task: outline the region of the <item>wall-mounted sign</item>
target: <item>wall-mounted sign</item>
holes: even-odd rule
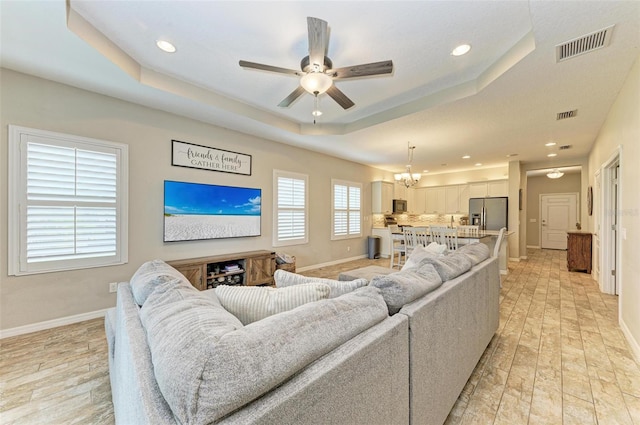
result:
[[[174,140],[172,140],[172,165],[177,166],[238,174],[251,175],[251,155],[208,147]]]

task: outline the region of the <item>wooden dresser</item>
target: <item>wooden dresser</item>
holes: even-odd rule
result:
[[[592,267],[592,233],[579,231],[574,231],[570,232],[567,232],[567,267],[569,271],[576,270],[585,271],[590,274]]]

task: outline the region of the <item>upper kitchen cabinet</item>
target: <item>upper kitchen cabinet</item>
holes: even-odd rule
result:
[[[445,193],[446,192],[445,187],[430,187],[426,189],[426,205],[425,212],[428,213],[442,214],[446,212]]]
[[[458,210],[462,213],[468,214],[469,210],[470,189],[470,185],[460,185],[459,188],[459,206],[460,210]]]
[[[392,202],[394,198],[394,183],[381,181],[372,182],[372,213],[377,214],[388,214],[392,213]]]
[[[469,185],[454,185],[454,186],[445,186],[445,212],[449,214],[463,213],[468,212],[469,196]]]
[[[426,188],[417,188],[413,190],[412,197],[410,201],[410,210],[415,213],[421,214],[426,212]]]
[[[497,180],[493,181],[472,183],[469,184],[469,197],[472,198],[497,197],[501,197],[508,196],[508,180]]]
[[[487,197],[488,193],[487,184],[486,182],[482,182],[478,183],[470,183],[469,186],[469,197],[472,198],[482,198]]]
[[[495,181],[491,181],[487,182],[488,192],[488,197],[504,197],[508,196],[508,180],[499,180]]]
[[[393,199],[409,200],[408,199],[408,193],[409,189],[403,185],[401,184],[395,184],[394,187],[394,194]]]

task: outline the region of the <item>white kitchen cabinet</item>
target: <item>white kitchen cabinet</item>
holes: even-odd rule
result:
[[[446,208],[445,201],[445,187],[430,187],[426,189],[426,212],[429,213],[441,214],[445,213]]]
[[[394,183],[381,181],[372,182],[372,213],[377,214],[391,214],[393,206],[392,204],[394,193]]]
[[[487,183],[485,182],[481,182],[477,183],[470,183],[469,186],[469,197],[472,198],[483,198],[488,196],[488,192]]]
[[[469,183],[469,198],[494,197],[501,197],[508,196],[508,180],[497,180],[493,181],[483,182]]]
[[[459,212],[459,186],[445,186],[445,212],[449,214],[455,213]]]
[[[397,199],[406,200],[408,199],[408,188],[402,184],[396,184],[398,183],[394,184],[394,194],[393,199]]]
[[[459,185],[459,210],[461,213],[468,214],[469,210],[470,189],[468,184],[466,185]]]
[[[418,188],[413,190],[413,198],[411,206],[411,211],[418,214],[422,214],[426,212],[426,188]]]
[[[469,189],[469,185],[454,185],[450,186],[445,186],[445,212],[448,214],[458,214],[468,212]]]
[[[508,196],[508,180],[499,180],[495,181],[491,181],[487,182],[487,192],[489,197],[501,197]]]

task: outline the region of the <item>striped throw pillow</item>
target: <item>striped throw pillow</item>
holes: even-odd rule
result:
[[[239,319],[245,325],[275,314],[290,310],[307,303],[328,298],[331,290],[328,285],[321,283],[307,283],[284,288],[278,288],[253,286],[239,286],[219,285],[215,290],[217,297],[224,308]]]

